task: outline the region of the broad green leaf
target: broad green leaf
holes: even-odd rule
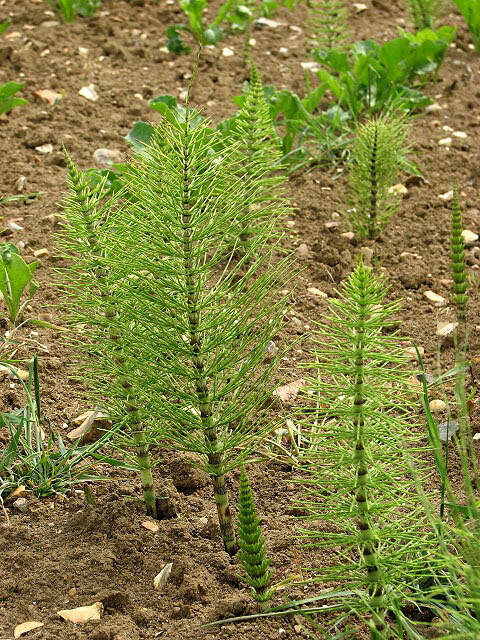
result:
[[[167,47],[169,50],[177,55],[185,54],[188,55],[190,51],[190,47],[183,44],[181,33],[182,30],[189,30],[185,25],[181,24],[179,25],[169,26],[166,33],[167,37]]]
[[[17,253],[7,250],[1,251],[0,276],[0,287],[9,311],[12,324],[16,321],[19,309],[21,297],[26,287],[31,281],[35,270],[39,263],[39,260],[27,265],[21,256]]]
[[[210,25],[204,32],[203,39],[206,44],[215,44],[220,41],[223,37],[223,33],[222,29],[218,26],[214,25]]]
[[[166,94],[150,100],[148,105],[165,117],[170,123],[174,125],[178,122],[185,122],[185,119],[187,112],[187,108],[177,103],[176,98],[169,94]],[[204,119],[199,113],[192,109],[188,109],[190,113],[190,124],[193,129],[197,127]]]
[[[25,105],[29,102],[22,98],[14,97],[17,92],[23,87],[23,83],[12,82],[8,82],[0,86],[0,115],[9,111],[15,107]]]
[[[129,144],[138,152],[142,154],[147,154],[145,146],[150,144],[150,142],[153,132],[153,126],[143,121],[136,121],[133,127],[125,137]],[[106,175],[102,172],[103,175]]]

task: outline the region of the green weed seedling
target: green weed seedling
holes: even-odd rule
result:
[[[125,411],[143,424],[152,441],[190,454],[189,460],[211,476],[222,539],[226,550],[233,555],[237,549],[226,484],[226,473],[241,464],[267,433],[266,406],[279,356],[267,362],[266,347],[282,325],[287,299],[278,292],[289,281],[289,260],[278,255],[268,240],[284,207],[280,202],[278,211],[270,206],[269,228],[252,237],[243,255],[237,260],[225,250],[225,239],[234,236],[242,219],[245,185],[237,175],[238,147],[223,147],[218,153],[212,147],[212,129],[188,107],[182,113],[169,109],[144,149],[123,173],[125,189],[99,205],[100,189],[93,196],[83,181],[80,190],[73,188],[66,211],[65,240],[60,240],[73,264],[63,275],[66,292],[72,293],[69,304],[72,326],[81,327],[79,365],[93,394],[128,427]]]
[[[253,236],[258,236],[266,229],[271,232],[270,218],[272,206],[276,216],[280,214],[280,204],[283,198],[283,187],[286,178],[278,172],[274,175],[273,168],[281,169],[279,165],[281,154],[279,141],[264,93],[260,76],[254,63],[252,63],[250,82],[244,101],[239,111],[229,122],[229,126],[216,131],[222,133],[222,144],[227,147],[236,143],[238,151],[238,161],[235,165],[235,172],[244,185],[243,212],[240,218],[238,231],[232,239],[243,252]]]
[[[10,243],[5,243],[0,246],[0,290],[6,303],[9,314],[9,321],[12,327],[17,326],[22,320],[25,309],[37,290],[39,285],[33,278],[35,270],[40,263],[37,259],[27,265],[20,255],[16,246]],[[21,300],[25,293],[27,297],[22,304]]]
[[[58,241],[65,254],[72,260],[73,268],[61,274],[69,284],[65,287],[69,300],[69,321],[73,327],[88,319],[88,360],[95,353],[95,361],[87,368],[89,373],[99,367],[98,378],[93,377],[92,391],[95,403],[102,403],[104,394],[108,391],[109,398],[108,411],[125,429],[130,439],[129,445],[135,452],[137,470],[140,475],[147,514],[156,518],[158,514],[148,442],[148,433],[141,419],[142,397],[139,390],[141,386],[136,373],[135,356],[128,348],[128,336],[131,331],[128,327],[120,329],[118,325],[121,305],[118,300],[118,285],[111,284],[109,271],[102,262],[107,250],[100,240],[99,230],[110,210],[111,200],[103,201],[106,189],[106,177],[92,189],[87,181],[86,176],[78,171],[66,153],[70,194],[65,202],[65,219],[64,232],[59,236]],[[74,345],[83,349],[85,344],[83,335],[80,340],[75,340]],[[109,371],[109,377],[105,381],[105,371]],[[119,196],[123,196],[125,191],[120,191]],[[61,286],[66,284],[62,279]]]
[[[104,458],[97,453],[110,439],[113,433],[107,432],[96,442],[87,446],[80,446],[78,440],[67,448],[60,435],[56,433],[41,413],[37,358],[30,362],[28,385],[18,378],[26,394],[27,400],[26,406],[11,413],[0,413],[0,426],[6,427],[10,434],[10,442],[6,450],[0,453],[0,496],[11,493],[15,489],[21,486],[42,498],[58,493],[65,493],[75,484],[104,479],[91,473],[97,461]],[[14,368],[7,363],[1,365],[10,369],[13,375],[17,375]]]
[[[190,34],[196,43],[202,46],[207,45],[214,45],[223,39],[226,33],[233,32],[245,31],[245,39],[243,59],[245,65],[248,61],[248,55],[250,34],[253,21],[260,16],[268,17],[281,6],[293,9],[294,0],[246,0],[242,3],[235,0],[224,0],[210,25],[203,22],[203,14],[208,6],[208,0],[178,0],[179,5],[188,18],[189,24],[182,24],[172,25],[167,28],[167,46],[170,51],[179,55],[183,53],[187,54],[191,51],[189,46],[184,45],[182,38],[182,31]]]
[[[6,113],[10,112],[13,108],[26,105],[29,102],[23,98],[16,97],[15,94],[23,88],[23,83],[19,83],[11,81],[4,84],[0,85],[0,115]]]
[[[435,80],[448,47],[455,37],[456,28],[445,26],[435,31],[424,29],[416,34],[402,33],[401,37],[388,41],[381,46],[372,40],[355,43],[347,53],[334,50],[326,51],[320,49],[314,52],[314,57],[324,67],[316,72],[322,84],[332,92],[341,108],[349,113],[350,118],[355,121],[363,114],[372,115],[378,113],[395,111],[412,112],[432,103],[430,99],[420,91],[419,87],[426,83],[430,77]]]
[[[399,208],[401,196],[390,189],[396,184],[402,161],[408,151],[406,140],[408,131],[406,122],[386,116],[380,116],[358,126],[353,147],[348,166],[348,191],[347,200],[349,208],[344,215],[351,229],[362,238],[376,239]]]
[[[412,399],[408,383],[409,371],[405,360],[403,340],[391,328],[396,324],[393,316],[399,311],[399,302],[385,302],[388,283],[360,262],[338,293],[338,298],[330,298],[330,313],[317,327],[314,350],[316,362],[305,366],[314,371],[307,388],[319,400],[314,411],[306,409],[299,416],[306,433],[319,442],[318,450],[309,447],[309,460],[300,467],[306,474],[300,480],[305,488],[306,498],[299,504],[316,526],[300,530],[300,540],[306,545],[330,550],[332,562],[324,567],[304,570],[312,573],[312,580],[327,584],[344,585],[358,595],[347,603],[349,610],[370,618],[373,638],[387,638],[388,634],[385,611],[392,607],[393,598],[408,599],[412,589],[429,568],[424,559],[430,551],[433,537],[411,474],[412,458],[419,449],[419,437],[412,428]],[[425,479],[429,470],[418,461],[418,476]],[[313,428],[312,417],[325,419],[321,430]],[[432,567],[438,561],[432,553]]]
[[[84,17],[90,17],[101,4],[101,0],[48,0],[50,5],[60,16],[63,22],[67,23],[75,21],[77,15]]]
[[[268,603],[274,592],[270,587],[271,579],[271,573],[268,568],[271,560],[266,556],[265,540],[262,534],[258,517],[256,513],[253,495],[249,483],[245,468],[242,467],[238,500],[238,534],[240,551],[239,555],[241,564],[245,572],[248,584],[251,588],[253,599],[258,602],[261,611],[268,609]]]
[[[476,53],[480,53],[480,0],[454,0],[457,7],[462,14],[469,28],[472,40]]]

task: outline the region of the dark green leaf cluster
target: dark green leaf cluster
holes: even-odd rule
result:
[[[349,208],[345,216],[352,230],[361,237],[375,240],[399,208],[401,196],[390,189],[395,185],[402,162],[409,150],[406,145],[407,125],[405,121],[386,116],[380,116],[357,127],[355,140],[348,166],[348,193],[347,200]]]
[[[462,235],[462,222],[457,188],[454,184],[453,194],[452,215],[451,248],[451,262],[453,285],[453,300],[457,309],[457,317],[460,322],[465,322],[466,317],[467,291],[468,285],[465,258],[464,241]]]
[[[307,496],[300,506],[308,512],[307,518],[315,522],[315,527],[300,531],[306,543],[321,548],[335,549],[330,566],[313,569],[317,580],[346,582],[351,588],[366,588],[373,609],[381,608],[393,593],[403,593],[431,569],[424,561],[432,539],[411,472],[419,437],[412,422],[411,401],[407,380],[409,375],[402,341],[392,329],[396,324],[393,316],[399,310],[399,302],[385,302],[388,286],[382,277],[376,277],[361,262],[343,285],[337,298],[330,298],[330,315],[317,327],[315,351],[316,365],[306,365],[315,371],[308,383],[309,395],[317,399],[317,409],[303,418],[304,435],[319,447],[310,447],[309,461],[304,468],[307,478],[301,478]],[[428,470],[420,464],[418,472],[424,478]]]
[[[326,50],[335,49],[339,51],[345,50],[348,46],[348,42],[351,36],[348,26],[348,14],[347,9],[343,0],[312,0],[308,3],[309,13],[309,17],[307,24],[312,48]]]
[[[322,84],[332,92],[341,108],[348,112],[355,122],[362,113],[370,115],[378,113],[400,111],[408,113],[432,103],[430,99],[417,88],[426,82],[431,75],[435,80],[449,45],[455,37],[456,27],[444,26],[435,31],[424,29],[416,34],[402,32],[401,37],[390,40],[381,46],[372,40],[356,42],[348,53],[344,52],[319,50],[314,52],[314,56],[323,66],[317,73]]]
[[[239,555],[242,566],[246,574],[247,581],[252,589],[253,598],[259,602],[266,602],[271,599],[273,591],[269,589],[271,573],[268,569],[271,560],[266,556],[265,540],[262,534],[258,517],[256,513],[253,495],[244,466],[240,478],[240,486],[238,500],[238,532],[239,546],[241,550]]]

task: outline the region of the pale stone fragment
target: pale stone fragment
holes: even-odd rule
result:
[[[451,190],[449,191],[439,195],[438,197],[445,202],[448,202],[452,200],[453,198],[453,190]]]
[[[328,298],[327,294],[315,287],[310,287],[306,290],[310,293],[315,296],[321,297],[324,298]]]
[[[445,298],[444,298],[438,294],[430,290],[429,290],[425,292],[424,293],[424,297],[431,303],[435,306],[439,307],[445,305]]]
[[[447,137],[440,140],[439,140],[438,144],[441,146],[450,146],[452,142],[452,138],[451,137]]]

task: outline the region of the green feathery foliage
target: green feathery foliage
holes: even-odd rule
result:
[[[412,462],[407,443],[415,443],[417,450],[419,437],[413,433],[411,399],[408,389],[409,370],[405,359],[403,342],[392,329],[396,324],[392,316],[399,310],[399,302],[384,302],[389,287],[382,277],[377,277],[360,261],[336,297],[330,299],[331,313],[326,322],[318,325],[315,350],[316,364],[307,366],[316,370],[307,387],[318,399],[314,423],[323,422],[323,429],[315,428],[311,418],[304,419],[304,433],[312,432],[317,447],[310,447],[308,464],[304,468],[309,477],[302,479],[307,496],[301,506],[308,511],[307,518],[316,521],[316,528],[302,530],[301,534],[313,546],[332,550],[332,558],[337,557],[339,563],[313,570],[317,581],[346,583],[350,588],[359,590],[360,600],[350,602],[352,609],[372,615],[370,622],[379,638],[385,631],[384,612],[392,598],[402,599],[424,574],[430,575],[424,559],[432,544],[427,521],[410,471]],[[423,477],[424,469],[417,472]]]
[[[407,127],[405,121],[387,116],[379,116],[357,127],[354,145],[351,154],[349,164],[347,201],[350,207],[345,216],[352,230],[363,238],[376,239],[398,209],[401,199],[400,194],[388,190],[396,183],[401,164],[408,151],[406,143]]]
[[[258,517],[256,511],[253,496],[245,469],[242,467],[238,500],[238,534],[240,551],[239,555],[241,564],[246,574],[247,581],[252,590],[252,596],[259,604],[261,610],[268,609],[268,602],[273,594],[273,590],[269,588],[270,584],[271,573],[268,569],[271,560],[266,556],[265,540],[262,534]]]
[[[453,298],[457,311],[457,318],[460,323],[465,323],[466,319],[467,290],[468,286],[465,259],[464,241],[462,235],[462,222],[457,187],[454,183],[453,193],[452,216],[451,249],[451,263],[453,284],[452,288]]]
[[[278,218],[288,211],[283,203],[283,213],[278,209],[283,200],[283,186],[286,180],[285,175],[274,174],[273,170],[281,168],[278,164],[281,156],[280,144],[264,93],[261,77],[252,61],[249,89],[244,103],[232,123],[228,138],[229,143],[235,142],[238,149],[238,160],[235,164],[237,174],[243,184],[243,206],[242,213],[239,217],[240,226],[236,235],[242,248],[247,247],[252,237],[272,232],[270,221],[272,214]]]
[[[442,7],[442,0],[408,0],[408,6],[414,26],[416,31],[419,31],[425,28],[433,29],[435,24],[436,19],[441,11]]]
[[[226,550],[233,555],[237,550],[224,474],[241,464],[254,449],[269,427],[265,408],[278,358],[268,361],[265,349],[282,324],[287,298],[279,294],[289,277],[289,259],[277,256],[276,247],[268,245],[269,234],[275,227],[279,213],[269,201],[269,215],[260,233],[253,236],[239,261],[226,254],[224,238],[233,236],[244,216],[245,184],[239,174],[237,145],[213,153],[211,145],[212,130],[189,108],[165,118],[154,130],[147,154],[140,155],[125,169],[124,178],[128,200],[117,194],[104,204],[96,219],[103,221],[96,228],[97,242],[106,249],[98,259],[109,280],[109,291],[114,292],[116,313],[113,317],[117,332],[124,338],[127,362],[131,364],[131,382],[140,388],[144,418],[160,444],[195,455],[191,462],[211,475],[222,537]],[[250,199],[261,204],[258,194],[264,188],[261,175],[249,182]],[[81,264],[70,273],[70,278],[88,288],[88,279],[81,274],[90,271]],[[97,332],[94,354],[101,348],[111,353],[111,341]],[[97,320],[90,306],[84,310],[84,324]],[[97,377],[100,373],[90,357],[86,363]],[[77,248],[84,254],[89,245]],[[80,292],[80,310],[85,306]]]
[[[338,51],[347,51],[351,34],[348,25],[348,12],[343,0],[311,0],[307,5],[309,9],[309,17],[307,23],[309,38],[312,48],[326,50],[336,49]]]
[[[77,170],[67,153],[65,153],[68,171],[69,194],[65,200],[63,232],[57,235],[58,245],[70,263],[69,268],[60,270],[60,286],[66,295],[67,321],[71,327],[79,329],[79,337],[71,342],[80,352],[74,363],[80,381],[88,381],[89,388],[87,394],[95,403],[105,405],[111,418],[122,423],[131,436],[136,458],[136,465],[141,476],[145,504],[149,515],[157,518],[157,508],[146,431],[142,423],[141,408],[146,402],[142,382],[137,376],[136,355],[129,347],[128,341],[131,328],[122,326],[122,292],[104,261],[107,251],[108,239],[99,232],[115,204],[111,199],[102,203],[103,183],[92,190],[83,174]]]

